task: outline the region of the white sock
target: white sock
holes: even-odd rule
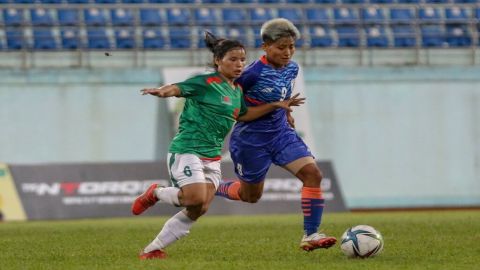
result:
[[[176,206],[180,206],[180,203],[178,197],[178,193],[181,189],[174,187],[161,187],[155,189],[155,194],[158,199],[168,204]]]
[[[188,234],[191,227],[195,221],[192,220],[181,211],[175,215],[168,220],[164,225],[162,229],[155,239],[144,249],[145,254],[151,251],[164,248]]]

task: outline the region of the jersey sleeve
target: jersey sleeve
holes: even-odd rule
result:
[[[205,92],[206,86],[205,77],[203,76],[195,76],[193,77],[188,79],[182,82],[176,84],[180,89],[182,98],[183,97],[187,97],[185,98],[201,95]]]

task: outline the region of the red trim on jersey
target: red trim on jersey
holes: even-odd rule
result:
[[[262,55],[264,56],[261,56],[259,60],[263,63],[266,64],[268,64],[268,62],[266,58],[266,55]]]
[[[247,96],[245,96],[245,100],[253,104],[258,105],[264,104],[264,102],[251,98]]]
[[[210,161],[216,161],[221,160],[221,156],[215,156],[217,157],[210,158],[206,157],[202,157],[200,158],[201,160]]]
[[[213,76],[215,77],[210,77],[206,79],[207,84],[216,83],[221,83],[222,81],[223,80],[219,77]]]

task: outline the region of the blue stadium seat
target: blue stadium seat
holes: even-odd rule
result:
[[[6,37],[7,49],[12,50],[20,50],[24,48],[27,48],[27,45],[23,30],[13,29],[7,29],[5,33]]]
[[[3,19],[6,26],[19,26],[24,24],[24,13],[22,9],[7,8],[9,9],[3,9]]]
[[[10,0],[0,0],[0,4],[4,4],[9,3]]]
[[[96,27],[98,28],[91,28],[87,29],[87,33],[88,47],[90,49],[108,49],[111,47],[109,39],[105,28],[100,28]]]
[[[446,39],[449,46],[450,47],[467,47],[472,45],[472,39],[466,26],[464,25],[455,25],[453,26],[447,26],[447,37]]]
[[[14,0],[10,2],[13,2],[11,3],[20,4],[32,4],[36,1],[34,0]]]
[[[416,44],[415,31],[413,27],[409,25],[396,25],[392,26],[393,38],[393,42],[395,47],[412,47],[416,46]]]
[[[145,0],[121,0],[122,3],[129,4],[136,4],[148,2]]]
[[[467,24],[469,21],[469,17],[466,8],[461,8],[457,6],[453,6],[453,7],[446,8],[445,13],[445,19],[448,24]]]
[[[79,14],[77,10],[75,9],[59,9],[57,12],[58,21],[61,26],[73,26],[78,25],[79,21]]]
[[[195,14],[194,16],[195,18],[195,24],[197,25],[206,26],[211,25],[215,25],[218,23],[218,19],[217,19],[215,10],[214,9],[206,8],[199,8],[194,10]]]
[[[49,9],[39,8],[35,8],[37,9],[31,9],[30,11],[31,21],[32,25],[37,26],[52,26],[53,24],[53,18],[51,14]]]
[[[224,4],[225,2],[225,0],[201,0],[202,3],[207,4]]]
[[[197,1],[195,0],[172,0],[173,3],[188,4],[193,4]]]
[[[338,26],[336,27],[338,38],[338,46],[341,47],[358,47],[360,44],[360,36],[359,31],[356,26],[352,26],[348,25],[350,26]]]
[[[310,0],[286,0],[286,3],[297,4],[305,4],[310,3]]]
[[[148,0],[149,3],[173,3],[176,1],[172,0]]]
[[[85,10],[84,11],[84,20],[86,25],[89,26],[105,26],[107,21],[106,12],[106,10],[102,9],[94,8],[90,8]]]
[[[94,0],[94,3],[101,4],[115,4],[116,2],[116,0]]]
[[[359,23],[359,19],[358,15],[354,9],[352,8],[341,7],[339,8],[334,8],[334,15],[335,23],[338,24],[357,24]]]
[[[390,4],[394,3],[394,0],[370,0],[370,3],[375,4]]]
[[[363,4],[367,2],[366,0],[342,0],[340,1],[344,4]]]
[[[40,0],[41,3],[46,4],[58,4],[62,3],[62,0]]]
[[[253,3],[257,0],[230,0],[231,3],[238,4],[246,4]]]
[[[449,2],[449,0],[425,0],[425,3],[430,4],[444,4]]]
[[[391,8],[390,11],[390,20],[392,23],[401,24],[411,24],[415,18],[415,14],[413,9],[411,8]]]
[[[117,8],[119,9],[112,9],[111,12],[111,23],[115,26],[133,26],[134,24],[134,20],[133,11],[130,9]]]
[[[280,3],[280,0],[258,0],[258,3],[263,4],[263,3],[270,4],[276,4]]]
[[[329,47],[333,45],[332,31],[331,30],[328,26],[313,26],[309,28],[310,38],[311,36],[310,45],[312,47]]]
[[[479,1],[477,0],[453,0],[454,3],[476,3]]]
[[[172,8],[171,9],[167,9],[167,20],[169,24],[174,25],[182,26],[185,25],[189,25],[190,21],[190,14],[188,9]]]
[[[278,12],[278,17],[287,19],[291,21],[292,23],[297,24],[301,23],[303,19],[303,15],[301,10],[296,8],[280,8],[276,11]]]
[[[146,26],[157,26],[161,25],[164,21],[162,18],[161,11],[160,9],[140,9],[140,19],[141,25]]]
[[[222,9],[222,16],[223,24],[228,25],[238,25],[242,24],[247,20],[246,13],[244,9],[226,8]]]
[[[134,30],[130,28],[131,29],[117,29],[115,30],[115,34],[116,48],[119,49],[131,49],[136,47],[135,44],[135,39]]]
[[[328,24],[330,21],[331,16],[330,18],[329,10],[324,8],[309,8],[305,9],[307,21],[311,24]]]
[[[48,28],[46,29],[34,29],[33,32],[33,48],[37,50],[53,50],[57,48],[56,42],[53,34],[52,29]]]
[[[321,4],[333,4],[337,3],[337,0],[313,0],[314,3]]]
[[[370,7],[364,8],[361,11],[362,17],[364,22],[368,24],[381,24],[385,23],[385,20],[384,9],[373,6],[368,6]]]
[[[419,16],[419,20],[420,19],[422,23],[436,23],[440,21],[441,17],[441,13],[439,9],[431,6],[426,6],[428,7],[420,8],[418,12]]]
[[[268,8],[264,8],[258,7],[259,8],[254,8],[249,10],[250,17],[250,21],[254,24],[262,24],[266,21],[274,18],[274,15],[272,9]]]
[[[246,28],[237,26],[232,26],[234,27],[227,27],[223,30],[225,30],[225,35],[227,38],[240,41],[243,45],[247,47],[249,46],[248,37],[248,31]]]
[[[60,31],[62,48],[65,49],[70,50],[74,50],[82,47],[80,38],[79,33],[77,28],[65,28]]]
[[[420,0],[398,0],[396,1],[400,4],[418,4],[422,1]]]
[[[143,48],[148,49],[159,49],[164,48],[165,44],[165,40],[161,33],[161,31],[156,29],[144,29],[143,32]]]
[[[254,40],[254,47],[256,48],[260,48],[262,45],[263,41],[260,35],[260,26],[254,26],[256,27],[252,27],[253,36]]]
[[[86,4],[90,2],[90,0],[67,0],[67,3],[72,4]]]
[[[174,49],[181,49],[190,48],[191,46],[191,31],[190,27],[170,27],[169,30],[170,43],[170,47]]]
[[[425,47],[442,47],[446,41],[444,29],[439,25],[423,25],[422,27],[421,25],[422,42],[422,46]]]
[[[366,42],[368,47],[388,47],[389,45],[388,38],[386,34],[385,28],[381,26],[372,26],[366,28]]]

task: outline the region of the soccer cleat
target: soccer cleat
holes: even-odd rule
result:
[[[159,186],[156,184],[152,184],[145,192],[136,198],[132,205],[131,209],[133,214],[135,215],[139,215],[152,206],[159,200],[156,196],[154,190]]]
[[[153,251],[146,253],[142,251],[139,255],[139,259],[143,260],[154,259],[163,259],[167,258],[167,255],[165,251],[161,250],[153,250]]]
[[[312,251],[319,248],[328,248],[334,245],[337,241],[335,237],[329,237],[324,234],[314,233],[308,236],[304,235],[300,244],[300,248],[306,251]]]

